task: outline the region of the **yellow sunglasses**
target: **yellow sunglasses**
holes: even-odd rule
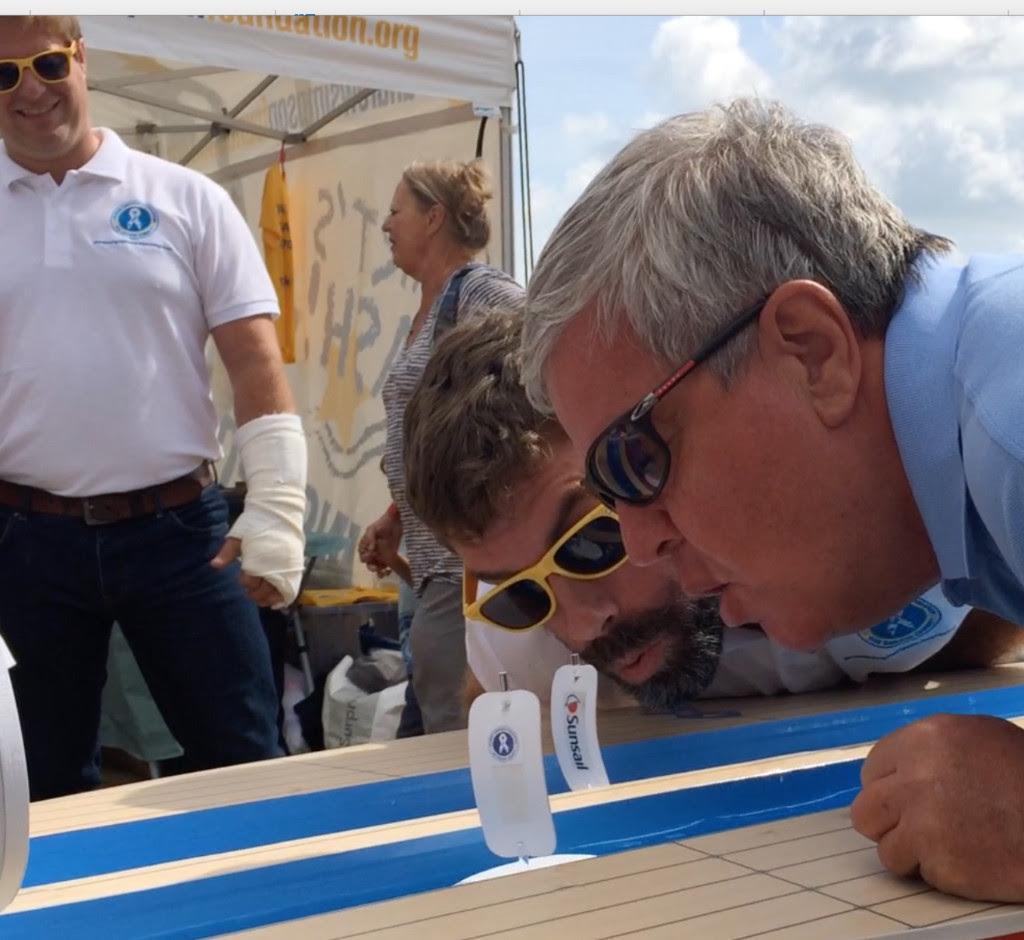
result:
[[[67,47],[46,50],[29,57],[14,59],[0,59],[0,94],[11,93],[19,87],[26,69],[30,69],[39,80],[47,84],[53,84],[65,81],[70,76],[72,59],[79,49],[78,40],[73,40]]]
[[[479,580],[467,570],[463,573],[463,610],[467,618],[483,621],[491,625],[514,631],[530,629],[548,621],[557,610],[557,599],[547,579],[553,574],[579,580],[592,580],[604,577],[622,565],[627,559],[617,515],[604,505],[598,505],[562,534],[540,560],[494,587],[478,599]]]

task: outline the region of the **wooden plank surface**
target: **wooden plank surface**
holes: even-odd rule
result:
[[[450,888],[233,934],[252,938],[431,937],[690,937],[807,936],[836,938],[879,937],[911,927],[983,922],[1016,911],[941,896],[918,881],[893,878],[881,870],[873,845],[851,830],[847,810],[836,810],[612,855],[495,880]],[[318,753],[125,786],[34,804],[31,833],[39,836],[169,816],[266,799],[331,790],[466,767],[465,732],[452,733]],[[8,911],[26,911],[118,894],[479,826],[475,809],[199,857],[24,889]],[[601,742],[610,744],[727,728],[827,712],[1021,684],[1024,666],[1016,665],[982,672],[889,678],[854,689],[809,695],[696,703],[699,710],[738,712],[728,717],[706,718],[644,715],[633,709],[601,714]],[[849,760],[865,755],[869,744],[773,757],[617,784],[602,790],[553,795],[552,810],[559,812],[714,783]]]

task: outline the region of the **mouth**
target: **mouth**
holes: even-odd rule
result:
[[[690,599],[694,600],[702,598],[711,598],[720,597],[728,587],[728,583],[724,582],[720,583],[708,585],[683,585],[683,589],[685,593]]]
[[[632,650],[616,662],[612,671],[625,683],[635,686],[641,684],[649,679],[663,667],[668,642],[668,638],[662,635],[637,649]]]
[[[16,113],[23,118],[34,119],[44,116],[55,110],[61,102],[56,100],[51,103],[42,107],[26,108],[24,107],[15,109]]]

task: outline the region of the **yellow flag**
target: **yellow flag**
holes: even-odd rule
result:
[[[291,235],[289,225],[286,180],[283,163],[278,161],[268,169],[265,179],[262,201],[260,222],[266,267],[274,284],[281,312],[275,323],[276,331],[284,362],[295,363],[295,324],[293,286],[293,259]]]

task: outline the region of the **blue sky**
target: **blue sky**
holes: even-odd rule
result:
[[[595,173],[636,130],[674,113],[703,107],[738,94],[755,92],[783,100],[801,116],[831,124],[848,134],[870,177],[920,226],[953,237],[962,251],[1024,250],[1024,22],[1020,17],[554,17],[517,17],[527,78],[535,250],[538,254],[554,223]]]

